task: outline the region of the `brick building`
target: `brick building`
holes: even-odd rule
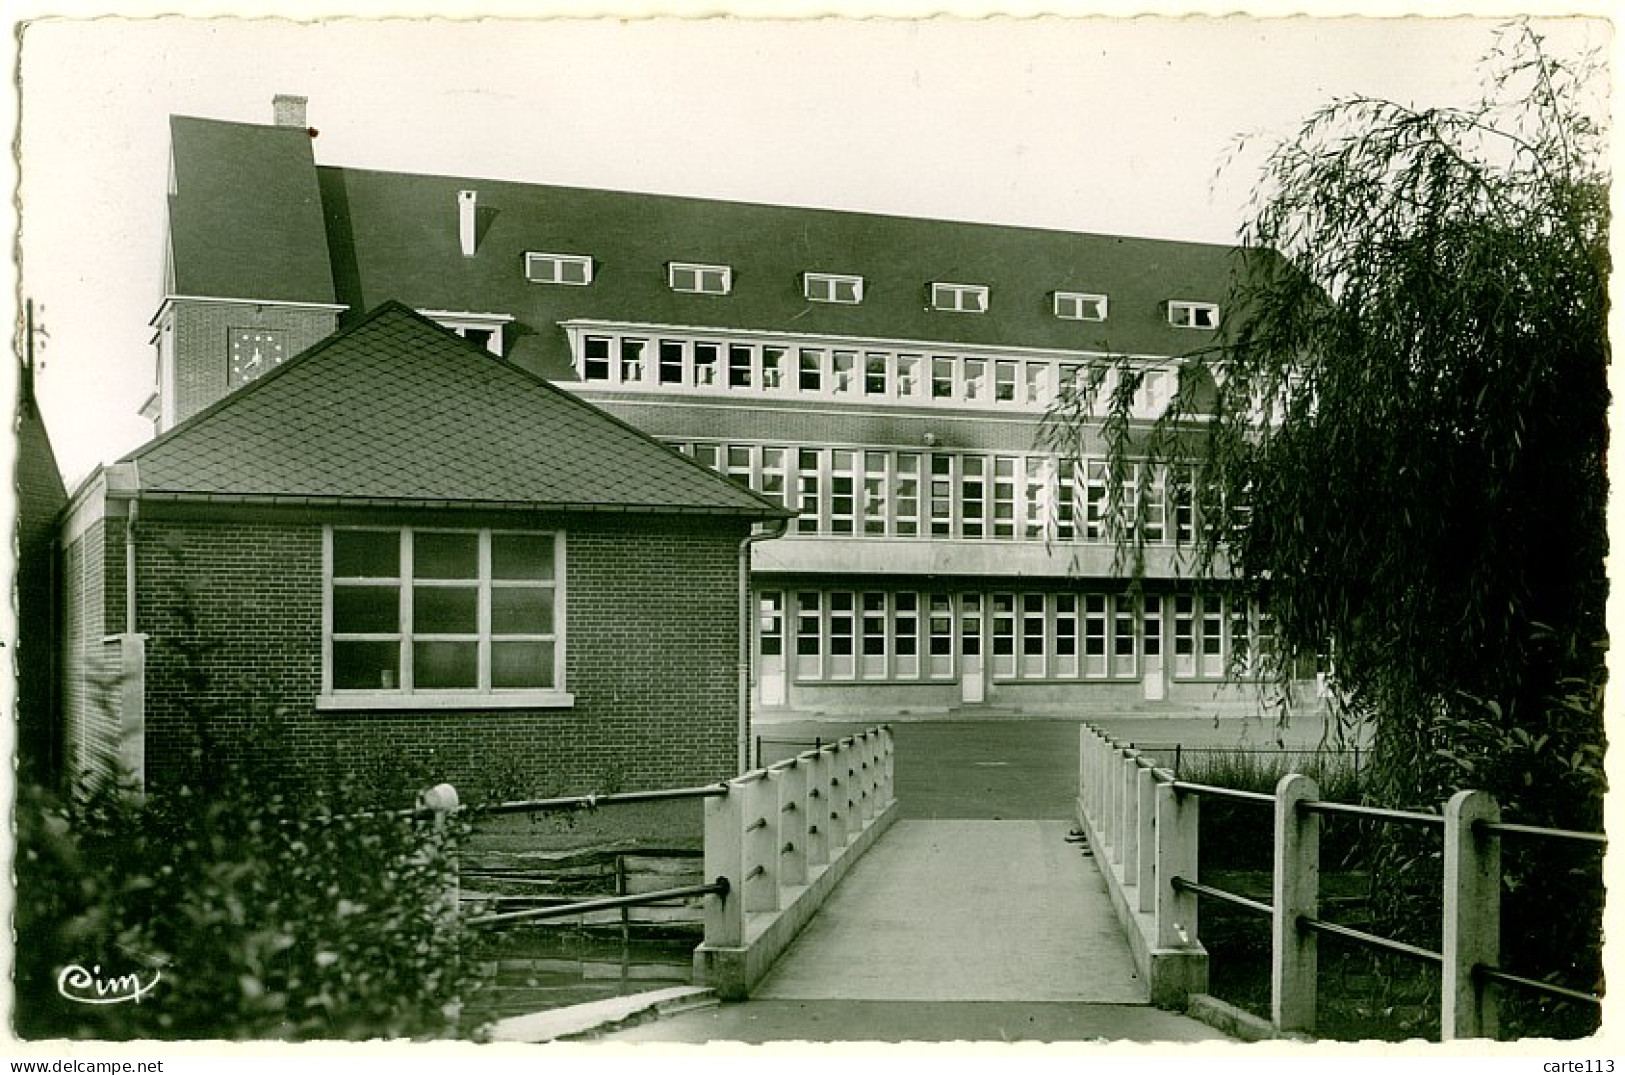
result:
[[[1144,376],[1134,402],[1137,421],[1154,418],[1183,383],[1185,357],[1214,345],[1223,326],[1243,316],[1232,304],[1234,249],[1205,244],[318,165],[301,98],[282,98],[274,125],[174,117],[168,290],[155,322],[158,384],[148,411],[160,431],[211,403],[269,365],[384,299],[400,300],[515,366],[544,377],[796,512],[788,536],[752,550],[753,688],[760,706],[832,712],[962,710],[1014,714],[1105,706],[1176,707],[1237,700],[1268,629],[1249,602],[1190,581],[1185,552],[1198,525],[1184,475],[1136,462],[1113,472],[1099,443],[1085,443],[1079,466],[1063,467],[1035,434],[1057,390],[1104,362],[1126,359]],[[1149,549],[1138,585],[1121,570],[1107,531],[1112,486]]]
[[[194,763],[210,764],[271,743],[288,764],[308,773],[333,772],[367,752],[478,787],[500,775],[527,793],[661,786],[723,778],[737,771],[748,730],[742,678],[743,556],[754,527],[791,514],[400,305],[389,303],[94,475],[71,501],[61,533],[66,597],[65,737],[69,772],[110,772],[119,762],[154,785],[179,781]]]

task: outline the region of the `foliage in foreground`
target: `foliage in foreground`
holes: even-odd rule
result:
[[[296,1040],[440,1035],[448,1031],[467,972],[461,933],[447,898],[454,890],[460,823],[385,815],[333,817],[330,802],[297,799],[252,782],[234,782],[203,796],[182,791],[144,802],[108,787],[76,800],[64,800],[34,788],[23,788],[17,803],[16,1032],[23,1038]],[[62,995],[96,996],[94,981],[109,983],[129,974],[154,987],[137,1001],[91,1005]]]

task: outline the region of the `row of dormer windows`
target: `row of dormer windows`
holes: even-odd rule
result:
[[[525,277],[533,283],[578,286],[592,284],[594,262],[590,255],[526,252]],[[667,285],[673,292],[709,295],[729,295],[733,287],[732,266],[672,261],[667,264]],[[802,273],[802,295],[809,302],[856,306],[864,301],[865,279],[860,275],[810,271]],[[984,284],[933,281],[929,289],[929,306],[936,311],[977,314],[989,312],[991,288]],[[1109,298],[1103,294],[1058,290],[1051,293],[1051,310],[1056,319],[1102,323],[1108,319]],[[1217,329],[1219,316],[1218,304],[1188,300],[1170,300],[1165,304],[1168,323],[1178,328]]]
[[[585,383],[649,389],[691,389],[872,402],[899,402],[913,405],[1042,410],[1054,401],[1058,385],[1082,387],[1092,375],[1102,377],[1096,399],[1111,400],[1116,382],[1114,371],[1094,372],[1089,361],[1023,358],[835,347],[822,345],[621,334],[582,333],[577,342],[576,368]],[[1174,367],[1144,367],[1131,409],[1133,418],[1156,418],[1166,409],[1179,385]]]

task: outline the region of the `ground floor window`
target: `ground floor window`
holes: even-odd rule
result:
[[[563,536],[550,533],[414,528],[328,528],[324,531],[326,590],[324,625],[323,695],[406,698],[560,691],[563,683]]]
[[[800,682],[882,681],[905,682],[950,681],[971,671],[982,672],[985,643],[986,673],[995,681],[1133,681],[1163,670],[1164,653],[1173,655],[1167,673],[1176,680],[1221,679],[1238,669],[1241,675],[1257,674],[1261,650],[1272,643],[1272,627],[1251,602],[1221,594],[1134,594],[1082,591],[935,592],[867,590],[762,591],[759,653],[766,661],[794,652],[793,678]],[[783,637],[786,624],[793,626],[794,638]]]

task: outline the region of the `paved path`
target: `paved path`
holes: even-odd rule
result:
[[[865,855],[754,994],[768,1000],[987,1001],[1084,1001],[1102,1003],[1144,1003],[1148,997],[1114,918],[1099,871],[1065,838],[1071,826],[1061,821],[902,821]]]

